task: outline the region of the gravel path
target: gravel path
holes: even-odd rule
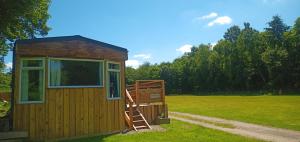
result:
[[[238,121],[222,119],[213,117],[209,117],[200,115],[195,115],[186,113],[176,112],[169,112],[169,116],[170,118],[194,124],[203,126],[204,127],[215,129],[223,131],[230,133],[248,137],[250,137],[267,141],[280,142],[300,142],[300,131],[296,131],[278,128],[276,128],[264,126],[248,123]],[[224,124],[224,126],[229,125],[234,127],[222,127],[222,125],[216,125],[219,124]]]

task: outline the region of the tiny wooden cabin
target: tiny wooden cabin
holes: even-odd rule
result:
[[[64,138],[88,135],[107,134],[121,132],[127,129],[132,129],[137,130],[145,126],[154,123],[155,118],[167,112],[166,106],[164,102],[164,96],[163,81],[152,82],[152,86],[159,82],[161,88],[156,88],[152,94],[159,104],[154,104],[151,98],[151,93],[143,88],[137,88],[138,82],[135,89],[131,89],[131,97],[129,91],[126,91],[125,78],[125,62],[127,59],[127,49],[80,36],[67,36],[61,37],[40,38],[27,40],[18,40],[15,45],[13,55],[13,84],[12,104],[13,118],[13,130],[18,131],[27,131],[31,140],[39,140]],[[138,100],[139,96],[144,96],[148,97],[147,105],[140,106]],[[138,114],[146,122],[135,124],[133,117]],[[140,92],[136,89],[142,89]]]

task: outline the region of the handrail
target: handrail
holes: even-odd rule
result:
[[[128,90],[126,88],[126,96],[129,100],[129,101],[133,103],[134,102]]]
[[[126,122],[127,122],[130,129],[134,128],[133,127],[133,104],[134,102],[132,98],[127,89],[126,90],[126,99],[130,100],[129,101],[129,115],[127,119],[126,118]],[[127,115],[125,111],[126,116],[127,118]]]

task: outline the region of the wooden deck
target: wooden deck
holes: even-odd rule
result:
[[[132,85],[127,85],[126,95],[125,104],[126,102],[125,114],[125,118],[127,126],[131,129],[137,130],[147,128],[151,129],[150,125],[148,124],[155,124],[156,120],[156,119],[163,118],[167,119],[168,117],[168,111],[167,106],[165,102],[165,90],[164,81],[162,80],[138,80]]]

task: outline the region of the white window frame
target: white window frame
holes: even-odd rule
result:
[[[106,86],[107,86],[106,88],[107,92],[106,90],[106,95],[108,100],[116,100],[121,99],[122,92],[121,89],[122,89],[121,86],[121,64],[118,62],[111,61],[107,61],[106,64],[107,73],[106,76],[107,77],[106,82]],[[110,96],[109,92],[110,94],[109,88],[110,84],[109,86],[109,72],[118,72],[119,74],[119,97],[116,97],[112,98],[108,96]],[[119,69],[109,69],[109,65],[110,63],[114,64],[118,64],[119,65]]]
[[[54,58],[50,57],[49,59],[48,57],[48,88],[97,88],[104,87],[104,82],[105,84],[104,80],[105,76],[104,75],[104,69],[105,67],[104,60],[87,59],[83,59],[67,58]],[[102,65],[102,80],[100,77],[100,81],[102,81],[102,85],[88,85],[84,86],[86,85],[76,86],[51,86],[50,83],[50,60],[62,60],[79,61],[84,61],[95,62],[102,63],[103,67]]]
[[[25,104],[40,103],[44,103],[45,97],[45,82],[46,84],[45,79],[45,58],[43,57],[26,57],[22,58],[21,56],[20,60],[20,64],[19,77],[19,103],[21,104]],[[21,88],[22,82],[22,71],[24,70],[42,70],[43,72],[43,87],[42,85],[43,90],[41,96],[42,94],[42,100],[40,101],[23,101],[21,100],[22,96],[21,98],[22,92]],[[25,60],[41,60],[42,62],[42,67],[23,67],[23,61]]]

